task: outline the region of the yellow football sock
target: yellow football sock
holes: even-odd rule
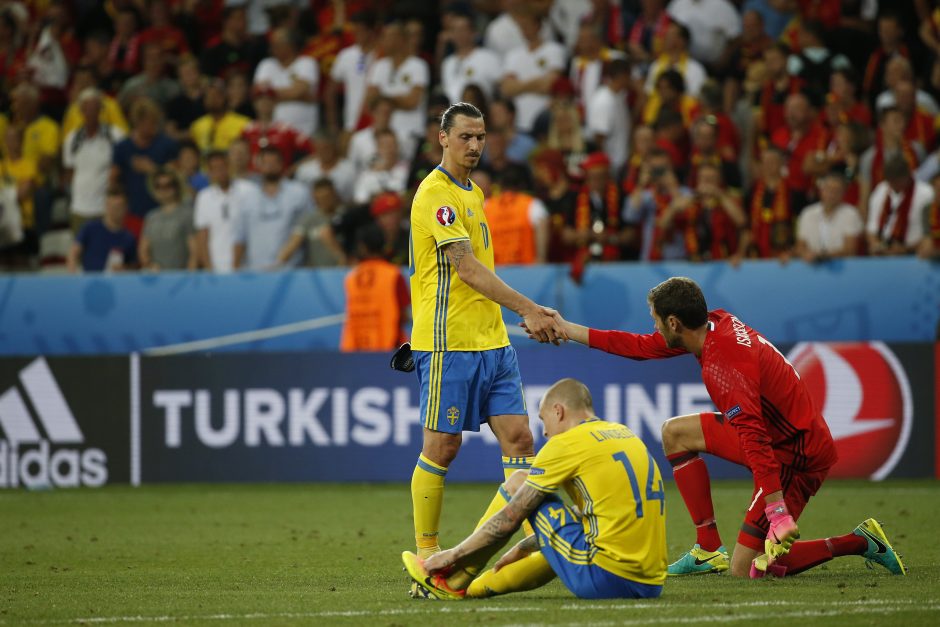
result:
[[[447,468],[440,466],[423,455],[420,455],[413,474],[411,485],[415,534],[418,555],[423,558],[440,551],[438,535],[443,496],[443,491]]]
[[[555,574],[541,552],[535,552],[524,558],[508,565],[495,572],[491,569],[485,572],[471,582],[467,590],[467,597],[480,598],[535,589],[546,584],[554,578]]]
[[[534,460],[534,456],[522,457],[513,457],[503,456],[502,461],[504,472],[504,477],[507,481],[511,475],[518,470],[529,470]],[[528,521],[524,521],[522,527],[523,533],[526,537],[533,534],[534,530]]]

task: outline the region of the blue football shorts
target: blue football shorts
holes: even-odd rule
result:
[[[414,351],[413,356],[419,385],[420,409],[423,425],[430,430],[454,434],[464,431],[478,432],[481,426],[489,417],[503,415],[527,415],[516,351],[510,346],[484,351]]]
[[[581,599],[640,598],[656,598],[661,595],[662,586],[635,582],[612,573],[592,563],[594,549],[587,543],[583,526],[576,514],[556,494],[548,495],[528,519],[536,533],[541,551],[555,573],[572,593]]]

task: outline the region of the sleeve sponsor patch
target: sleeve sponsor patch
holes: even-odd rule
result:
[[[529,471],[529,476],[534,476],[543,475],[545,474],[545,470],[540,468],[532,467]]]
[[[733,418],[737,415],[741,413],[741,405],[736,405],[728,410],[724,412],[726,416],[729,420]]]
[[[456,213],[455,209],[449,206],[441,206],[436,213],[436,219],[442,226],[446,227],[452,225],[456,218]]]

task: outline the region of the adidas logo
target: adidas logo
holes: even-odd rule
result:
[[[37,489],[51,487],[103,486],[108,478],[107,457],[100,448],[59,448],[60,445],[83,445],[84,436],[68,404],[45,359],[40,357],[19,372],[19,382],[25,395],[21,394],[19,386],[15,385],[0,395],[0,430],[4,439],[0,439],[0,488],[13,488],[21,486]]]

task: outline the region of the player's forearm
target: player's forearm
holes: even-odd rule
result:
[[[567,321],[565,321],[563,326],[569,339],[578,343],[588,346],[590,345],[589,340],[590,330],[588,327]]]
[[[509,286],[492,271],[471,255],[462,258],[461,264],[457,269],[460,279],[471,288],[493,301],[523,317],[538,306],[534,302]]]

